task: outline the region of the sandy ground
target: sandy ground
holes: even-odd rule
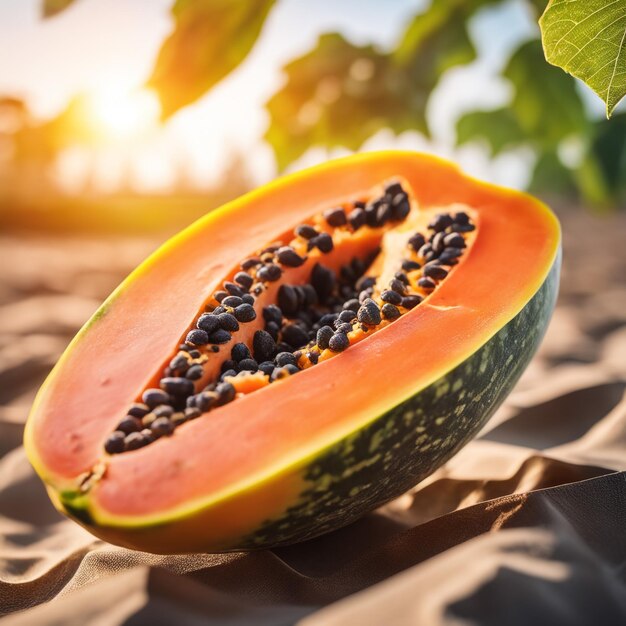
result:
[[[245,556],[150,557],[102,544],[52,510],[20,447],[23,425],[36,390],[75,332],[126,274],[160,243],[156,240],[25,237],[0,236],[0,614],[29,609],[12,615],[6,623],[43,624],[79,613],[82,623],[163,623],[290,624],[304,617],[307,624],[379,624],[395,615],[395,623],[452,623],[453,619],[475,619],[485,623],[546,623],[566,617],[562,603],[577,609],[575,624],[604,615],[603,625],[626,620],[625,587],[626,479],[616,472],[626,470],[626,221],[625,214],[603,219],[577,212],[561,213],[564,230],[564,265],[559,303],[542,348],[504,407],[496,414],[481,437],[415,490],[355,525],[299,547]],[[501,593],[524,598],[525,611],[516,618],[497,600]],[[594,510],[600,545],[584,537]],[[574,502],[560,518],[553,517],[554,502]],[[430,595],[424,593],[423,581],[442,581]],[[519,509],[507,510],[506,503],[523,496]],[[531,502],[553,507],[535,515]],[[505,517],[495,522],[487,511],[499,510]],[[475,530],[465,534],[457,530],[467,524]],[[466,580],[457,580],[460,569],[466,572]]]

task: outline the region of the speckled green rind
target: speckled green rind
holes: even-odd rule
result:
[[[558,289],[560,262],[560,252],[543,285],[523,309],[474,354],[437,381],[371,422],[367,427],[354,433],[328,448],[302,471],[309,486],[303,491],[297,504],[289,509],[283,517],[264,523],[259,530],[237,545],[241,549],[254,549],[288,544],[312,538],[353,522],[364,514],[397,497],[421,481],[448,460],[480,430],[510,392],[535,353],[544,334],[553,311]]]

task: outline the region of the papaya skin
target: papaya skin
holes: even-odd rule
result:
[[[310,474],[327,455],[349,457],[344,446],[376,424],[379,434],[393,410],[420,396],[426,399],[431,389],[482,350],[525,311],[522,327],[533,333],[533,340],[520,347],[519,362],[527,362],[535,348],[554,304],[558,275],[560,236],[557,221],[547,207],[530,196],[470,179],[448,162],[418,153],[389,151],[352,156],[280,179],[219,209],[176,236],[129,276],[77,336],[39,393],[26,427],[25,444],[29,458],[48,486],[57,507],[73,516],[98,536],[118,544],[159,553],[250,549],[299,541],[344,524],[396,494],[388,484],[384,494],[374,485],[375,498],[358,496],[374,479],[353,480],[354,496],[345,495],[340,517],[315,524],[314,495],[344,483],[322,471],[317,477]],[[82,495],[78,484],[103,459],[102,442],[127,404],[157,375],[156,367],[167,358],[185,326],[150,338],[155,371],[144,368],[129,381],[127,375],[139,363],[132,354],[116,363],[105,362],[91,370],[104,403],[96,411],[74,396],[68,382],[75,369],[85,362],[89,346],[110,339],[117,348],[130,339],[119,335],[119,319],[150,291],[156,273],[161,284],[182,269],[177,259],[213,244],[214,256],[190,268],[192,301],[174,302],[173,318],[190,321],[202,300],[242,257],[242,246],[229,246],[236,222],[250,222],[244,249],[258,249],[284,232],[286,222],[294,225],[340,198],[349,198],[394,175],[408,179],[421,206],[428,208],[462,202],[477,212],[478,234],[471,253],[430,299],[387,328],[299,376],[258,390],[216,411],[210,422],[201,418],[189,424],[169,440],[117,458],[104,458],[104,474]],[[379,377],[365,372],[362,365],[382,359],[405,342],[418,341],[429,362],[411,362],[410,372],[393,372],[395,388],[374,394]],[[519,254],[510,260],[509,280],[498,285],[498,293],[481,293],[473,300],[466,293],[463,276],[482,276],[491,263],[505,259],[494,255],[494,237],[499,236]],[[296,428],[299,402],[316,399],[308,388],[325,392],[335,405]],[[420,471],[406,473],[413,481],[433,471],[475,432],[469,426],[457,440],[452,440]],[[478,426],[503,398],[500,391],[474,415],[473,426]],[[85,414],[84,423],[71,432],[63,431],[61,415]],[[191,481],[185,463],[210,456],[219,477],[198,463]],[[340,379],[358,373],[367,392],[350,391]],[[145,482],[146,471],[160,467],[158,498]],[[365,455],[351,460],[354,477],[371,460]],[[230,436],[241,442],[240,449],[223,451]],[[449,336],[427,337],[427,329],[445,329]],[[59,441],[68,443],[74,454],[60,454]],[[148,342],[135,338],[134,351],[141,353]],[[512,379],[497,381],[498,390],[510,389]],[[156,312],[146,325],[156,327],[159,321]],[[114,400],[101,391],[115,388]],[[520,233],[511,233],[506,224],[515,224]],[[485,379],[485,388],[497,383]],[[288,530],[276,530],[278,521]],[[524,240],[530,250],[521,250]]]

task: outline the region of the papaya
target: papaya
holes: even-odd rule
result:
[[[560,231],[557,219],[545,205],[530,196],[473,179],[439,158],[412,152],[388,151],[350,156],[281,178],[213,211],[170,240],[137,268],[113,293],[75,337],[39,391],[25,429],[25,448],[56,507],[99,537],[119,545],[155,553],[249,550],[296,543],[341,527],[408,490],[439,467],[477,433],[508,394],[538,347],[556,301],[560,264]]]

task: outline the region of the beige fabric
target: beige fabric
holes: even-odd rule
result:
[[[0,611],[8,625],[215,624],[274,625],[300,623],[307,626],[437,624],[626,624],[626,239],[626,215],[604,220],[577,213],[563,214],[565,229],[564,277],[559,306],[542,349],[507,402],[481,434],[442,469],[407,494],[351,526],[302,545],[248,554],[165,557],[133,552],[102,543],[54,511],[20,448],[23,423],[34,392],[74,332],[126,272],[157,244],[153,241],[4,237],[0,243]]]

